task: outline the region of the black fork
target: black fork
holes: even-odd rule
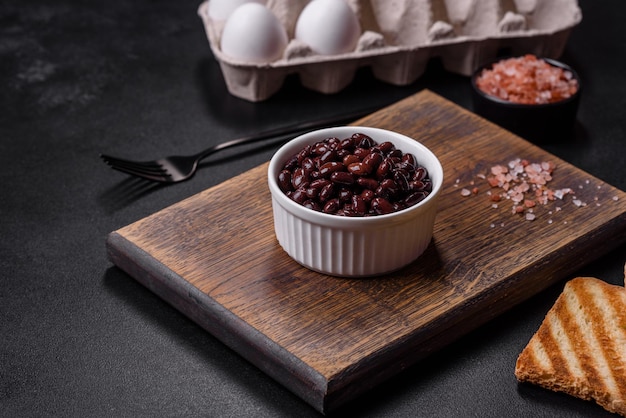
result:
[[[210,155],[225,149],[261,141],[271,138],[277,138],[331,126],[342,122],[353,121],[370,113],[375,109],[365,110],[330,118],[297,124],[275,129],[254,135],[231,140],[212,146],[196,154],[187,156],[171,156],[149,161],[133,161],[102,154],[100,156],[104,162],[114,169],[128,174],[156,182],[169,183],[174,183],[186,180],[193,176],[197,170],[199,162]]]

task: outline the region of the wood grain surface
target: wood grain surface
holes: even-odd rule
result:
[[[321,412],[328,412],[368,390],[399,371],[557,281],[568,278],[575,271],[626,240],[626,194],[520,138],[425,90],[354,123],[393,130],[417,139],[438,155],[444,168],[444,185],[432,243],[424,255],[411,265],[388,276],[366,279],[335,278],[310,271],[291,260],[282,250],[274,237],[270,196],[266,180],[267,163],[110,234],[106,242],[111,261]],[[534,162],[551,161],[556,165],[551,188],[572,188],[582,205],[574,205],[572,197],[535,208],[536,219],[532,222],[512,213],[510,201],[503,201],[494,209],[488,195],[489,185],[477,175],[486,174],[491,166],[506,163],[517,157]],[[462,197],[461,189],[477,187],[478,194]]]

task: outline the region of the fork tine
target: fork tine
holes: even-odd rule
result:
[[[124,173],[135,176],[144,178],[145,179],[158,182],[171,182],[171,176],[165,172],[161,174],[134,170],[134,169],[121,166],[114,165],[110,165],[111,168]]]
[[[143,171],[149,171],[162,172],[166,171],[161,164],[156,161],[139,162],[127,160],[119,158],[106,155],[101,155],[101,157],[107,164],[112,165],[126,167]]]
[[[118,167],[123,168],[137,172],[156,175],[167,174],[167,170],[165,168],[158,166],[150,167],[152,166],[144,166],[136,164],[130,164],[122,162],[118,162],[112,161],[114,162],[107,162],[108,165],[112,167]]]

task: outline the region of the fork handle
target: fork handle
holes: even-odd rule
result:
[[[279,137],[296,133],[304,132],[334,125],[342,122],[353,121],[370,114],[380,108],[369,108],[371,109],[362,110],[337,116],[299,123],[293,124],[278,128],[261,132],[256,134],[235,139],[218,144],[197,154],[198,159],[204,158],[220,150],[240,145],[257,142],[267,139]]]

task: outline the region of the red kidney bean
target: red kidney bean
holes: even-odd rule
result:
[[[311,172],[317,168],[316,165],[313,160],[309,157],[305,157],[302,161],[301,166],[304,170],[310,173]]]
[[[325,185],[320,191],[318,197],[320,201],[324,202],[328,200],[334,195],[335,187],[333,183],[329,181],[329,184]]]
[[[407,207],[412,206],[418,203],[424,199],[428,194],[428,192],[424,192],[418,191],[420,192],[415,192],[411,194],[404,199],[404,203],[405,203]]]
[[[387,199],[380,197],[375,197],[371,203],[371,207],[375,213],[380,215],[384,214],[393,213],[394,209],[391,203]]]
[[[311,145],[308,145],[298,153],[296,157],[297,157],[298,164],[301,164],[303,159],[311,154],[311,149],[312,149]]]
[[[346,185],[350,185],[354,183],[355,181],[354,177],[351,173],[343,171],[335,171],[337,172],[333,172],[330,176],[330,180],[335,183]]]
[[[353,149],[355,145],[355,139],[351,137],[350,138],[346,138],[340,141],[337,147],[338,150],[349,150],[349,151],[353,150]]]
[[[319,203],[315,202],[316,201],[309,199],[311,200],[307,200],[302,204],[303,206],[316,211],[320,211],[321,209]]]
[[[405,154],[390,142],[386,141],[379,144],[372,138],[359,132],[350,137],[341,139],[334,137],[325,139],[302,149],[286,162],[277,179],[280,188],[289,198],[310,209],[340,216],[369,216],[390,213],[401,210],[419,203],[432,191],[432,183],[425,168],[419,166],[413,154]]]
[[[381,187],[386,190],[387,190],[387,193],[392,194],[394,194],[398,192],[398,186],[395,181],[390,178],[388,178],[380,182],[380,186],[378,187]]]
[[[423,182],[419,181],[410,181],[409,184],[409,190],[412,192],[423,191],[425,187],[425,185]]]
[[[352,135],[353,139],[358,142],[358,146],[362,148],[370,148],[376,144],[372,138],[364,134],[360,133],[356,133]]]
[[[322,178],[321,178],[313,180],[310,184],[311,189],[312,188],[321,189],[327,185],[331,183],[330,180]]]
[[[364,200],[360,195],[353,195],[352,198],[352,207],[355,212],[362,216],[366,214],[367,208],[366,202]]]
[[[383,155],[375,152],[371,152],[363,158],[362,162],[366,165],[371,167],[370,172],[378,168],[383,159]]]
[[[348,168],[348,172],[358,176],[364,176],[370,174],[373,168],[371,165],[368,165],[363,162],[357,162],[351,164],[346,168]]]
[[[341,188],[338,194],[338,195],[340,202],[344,203],[352,201],[351,200],[353,195],[352,191],[344,187],[342,188]]]
[[[415,172],[413,176],[413,180],[416,181],[421,181],[425,178],[426,178],[428,173],[427,172],[425,168],[420,166],[414,166],[416,167]]]
[[[335,151],[333,150],[329,150],[322,154],[319,158],[319,164],[322,165],[328,162],[335,161],[337,160],[337,155]]]
[[[407,176],[404,172],[400,170],[396,170],[395,172],[394,170],[393,178],[397,187],[402,191],[406,191],[410,190],[409,183]]]
[[[376,172],[376,177],[380,180],[381,180],[385,178],[391,174],[393,167],[393,163],[390,158],[385,158],[380,164],[377,169]]]
[[[345,166],[342,163],[338,162],[329,162],[327,163],[322,165],[319,170],[320,174],[322,177],[326,178],[330,177],[333,173],[343,170],[345,170]]]
[[[299,162],[297,156],[295,156],[288,160],[285,164],[283,168],[283,169],[291,172],[292,171],[299,166]]]
[[[407,176],[409,172],[413,173],[415,171],[415,167],[408,162],[402,160],[398,163],[395,166],[397,170],[403,170]]]
[[[366,148],[358,147],[353,151],[353,155],[357,156],[360,160],[363,160],[367,155],[371,153],[371,150]]]
[[[360,195],[365,202],[367,203],[371,202],[374,197],[376,196],[374,191],[370,189],[364,189],[361,193]]]
[[[309,187],[305,189],[305,193],[308,198],[311,199],[315,199],[319,195],[320,189],[312,188],[313,187]]]
[[[351,155],[351,151],[348,149],[338,149],[336,150],[335,150],[337,157],[337,158],[342,159],[349,155]]]
[[[326,141],[330,147],[332,149],[336,149],[339,144],[341,141],[339,138],[335,137],[329,137],[331,138],[327,138]]]
[[[353,154],[348,154],[348,155],[344,157],[342,161],[345,167],[349,166],[351,164],[361,162],[361,159],[355,155]]]
[[[346,206],[338,211],[337,214],[338,215],[348,217],[355,217],[360,216],[352,207]]]
[[[285,169],[279,173],[278,180],[278,184],[280,189],[285,193],[293,190],[293,187],[291,183],[291,173],[289,170]]]
[[[372,190],[372,191],[376,190],[379,186],[379,182],[375,179],[367,177],[358,177],[356,181],[358,185],[366,189]]]
[[[302,186],[309,181],[308,173],[307,172],[304,168],[300,167],[299,167],[294,170],[291,181],[294,189],[297,189]]]
[[[395,149],[395,147],[392,142],[386,141],[381,143],[377,146],[380,151],[384,154],[386,154]]]
[[[317,142],[313,147],[311,151],[314,155],[320,156],[327,152],[330,148],[328,143],[324,142]]]
[[[291,199],[300,204],[303,204],[307,199],[306,193],[302,189],[298,189],[298,190],[293,191],[291,195]]]
[[[410,153],[407,153],[402,156],[402,162],[406,162],[407,163],[414,167],[416,167],[417,166],[417,162],[415,157],[414,155]]]
[[[404,202],[399,201],[401,202],[394,202],[392,203],[393,211],[396,212],[407,208],[407,207],[404,203]]]
[[[339,199],[335,198],[327,201],[323,208],[323,212],[331,214],[336,213],[339,209],[340,208],[340,204]]]

